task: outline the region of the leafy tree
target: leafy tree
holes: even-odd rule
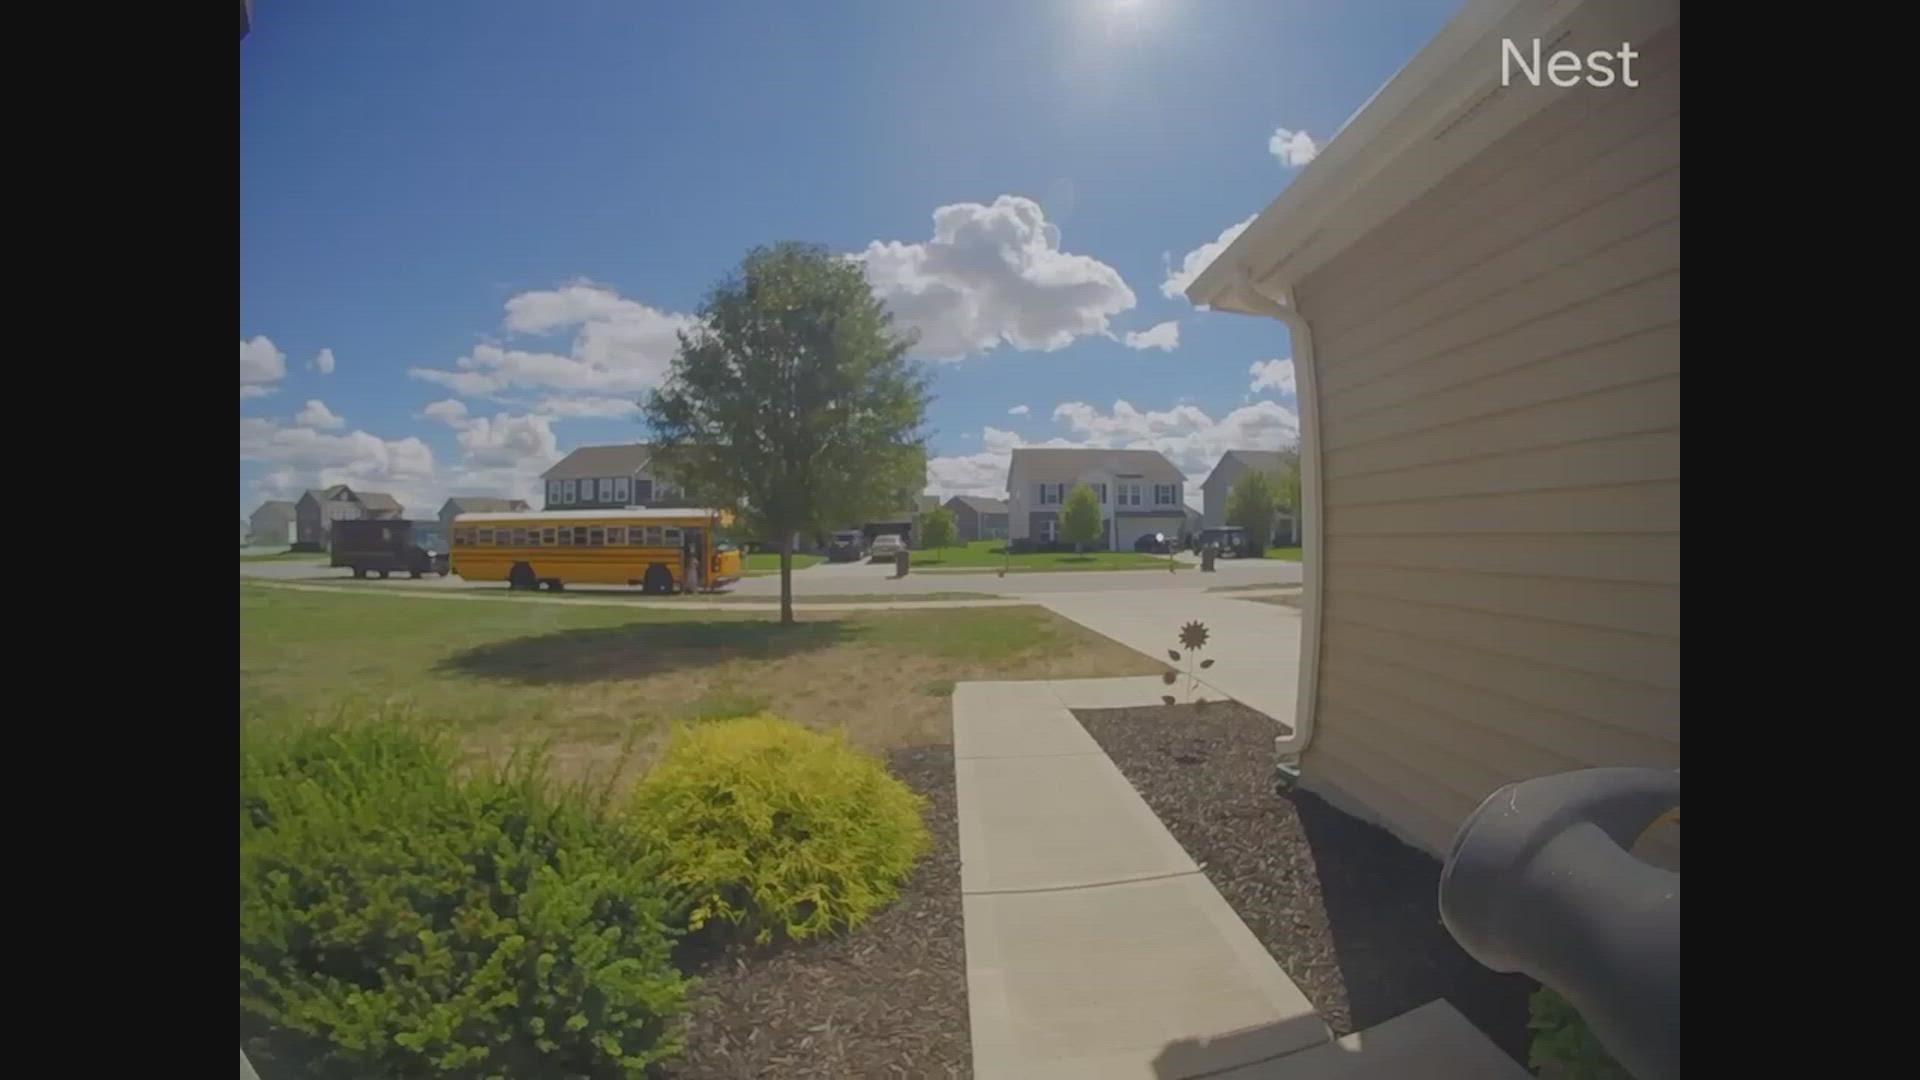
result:
[[[957,538],[957,528],[953,513],[944,507],[938,507],[921,516],[921,541],[923,549],[939,550],[955,545]]]
[[[1226,523],[1246,530],[1248,542],[1254,554],[1258,554],[1267,546],[1272,534],[1278,502],[1278,485],[1275,475],[1250,469],[1236,480],[1229,492],[1226,510]]]
[[[794,535],[828,530],[892,508],[900,491],[924,487],[926,454],[922,427],[929,398],[927,375],[907,354],[915,338],[894,328],[890,313],[873,294],[860,266],[819,246],[787,243],[751,250],[739,268],[708,293],[694,327],[679,334],[680,346],[663,385],[643,402],[643,415],[658,457],[690,494],[707,503],[735,508],[754,534],[776,540],[780,555],[782,624],[793,623],[791,575]]]
[[[1096,542],[1101,535],[1103,524],[1098,498],[1090,486],[1085,483],[1078,483],[1067,495],[1060,517],[1061,538],[1074,544],[1077,552],[1085,550],[1086,545]]]

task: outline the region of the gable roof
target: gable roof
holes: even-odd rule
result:
[[[524,500],[487,496],[456,496],[448,499],[441,511],[451,508],[457,513],[510,512],[528,510],[530,504]]]
[[[923,495],[916,496],[916,512],[922,514],[927,513],[941,506],[941,499],[936,495]]]
[[[1245,469],[1270,473],[1298,458],[1293,451],[1229,450],[1222,457],[1203,483],[1210,483],[1230,461],[1235,461]]]
[[[266,500],[254,512],[254,516],[270,512],[293,513],[297,506],[293,501],[285,500]]]
[[[323,489],[308,489],[303,493],[302,498],[311,497],[317,502],[323,502],[337,500],[343,496],[350,500],[354,498],[354,494],[346,484],[335,484]]]
[[[389,511],[398,513],[401,509],[401,505],[391,496],[385,493],[369,492],[355,493],[357,500],[362,506],[371,511]]]
[[[582,479],[606,477],[629,476],[643,469],[651,459],[652,449],[650,445],[641,443],[605,446],[589,446],[577,448],[543,474],[543,479],[553,480]]]
[[[967,495],[958,495],[947,500],[947,505],[958,503],[980,514],[1007,514],[1009,510],[1006,500]]]
[[[1079,474],[1102,468],[1160,483],[1182,483],[1186,478],[1163,454],[1156,450],[1080,448],[1016,448],[1011,453],[1009,477],[1024,461],[1029,469],[1037,469],[1056,474]]]

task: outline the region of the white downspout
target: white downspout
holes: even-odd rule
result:
[[[1292,290],[1257,282],[1243,269],[1236,285],[1247,306],[1283,322],[1290,331],[1301,432],[1301,504],[1296,525],[1302,546],[1303,596],[1301,639],[1295,716],[1292,733],[1278,737],[1275,744],[1281,770],[1297,780],[1300,762],[1314,735],[1323,610],[1324,559],[1321,451],[1316,361],[1310,325],[1294,306]]]

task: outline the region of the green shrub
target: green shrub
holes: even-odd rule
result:
[[[1529,1028],[1535,1032],[1529,1050],[1529,1065],[1537,1069],[1556,1065],[1568,1080],[1633,1080],[1630,1074],[1613,1060],[1570,1003],[1552,990],[1543,988],[1531,996]]]
[[[930,842],[921,815],[924,800],[888,773],[878,760],[849,748],[843,741],[764,714],[678,730],[660,762],[634,787],[632,821],[651,847],[666,853],[668,878],[691,893],[690,930],[721,922],[765,942],[781,931],[796,940],[857,925],[897,896],[899,886]]]
[[[355,724],[307,727],[279,737],[243,737],[240,788],[240,990],[243,1030],[264,1034],[267,1057],[315,1076],[641,1076],[648,1066],[678,1053],[687,983],[671,965],[671,902],[655,863],[604,814],[606,795],[549,784],[542,754],[522,754],[501,768],[463,777],[450,745],[387,718]]]

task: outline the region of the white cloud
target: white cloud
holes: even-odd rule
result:
[[[1296,395],[1295,369],[1291,358],[1257,361],[1250,366],[1249,370],[1252,380],[1249,390],[1256,393],[1266,389],[1271,389],[1285,395]]]
[[[468,409],[464,403],[456,399],[444,399],[430,404],[424,408],[422,415],[429,418],[438,419],[453,427],[460,427],[468,419]]]
[[[1277,128],[1269,140],[1269,151],[1283,165],[1290,168],[1303,166],[1315,158],[1320,149],[1305,131],[1292,131],[1282,127]]]
[[[1175,321],[1167,321],[1158,324],[1143,332],[1127,332],[1124,337],[1124,343],[1127,347],[1139,350],[1157,348],[1166,351],[1171,351],[1179,346],[1179,323]]]
[[[637,398],[625,397],[548,397],[533,407],[536,412],[556,418],[570,419],[575,418],[631,418],[637,416],[640,407]]]
[[[310,363],[310,368],[322,375],[329,375],[334,372],[336,365],[336,358],[331,348],[322,348]]]
[[[337,429],[345,426],[346,421],[331,411],[322,400],[308,400],[305,405],[295,416],[295,422],[298,427],[316,429]]]
[[[1019,404],[1007,410],[1009,415],[1022,416],[1029,414],[1031,410],[1029,406],[1025,404]]]
[[[422,502],[435,475],[432,450],[416,436],[390,441],[360,430],[341,435],[323,433],[309,428],[284,426],[276,421],[244,417],[240,421],[240,459],[262,463],[272,467],[256,490],[260,498],[297,498],[304,489],[343,483],[355,488],[392,494],[414,514],[422,514]],[[430,514],[437,504],[424,510]]]
[[[1020,447],[1151,449],[1161,451],[1188,479],[1189,502],[1198,500],[1198,485],[1228,449],[1279,449],[1298,443],[1298,418],[1292,411],[1270,400],[1242,406],[1217,419],[1193,405],[1179,405],[1164,411],[1141,411],[1122,399],[1108,411],[1082,402],[1064,402],[1054,409],[1054,418],[1065,425],[1071,436],[1028,441],[1017,433],[987,426],[982,433],[982,450],[976,453],[933,457],[929,462],[928,490],[946,497],[955,494],[1004,495],[1011,450]]]
[[[1006,344],[1020,350],[1054,351],[1081,337],[1108,333],[1109,317],[1132,308],[1137,300],[1117,270],[1091,257],[1060,251],[1060,233],[1033,199],[1003,194],[990,205],[961,202],[936,209],[932,239],[921,243],[875,242],[851,257],[861,262],[877,296],[889,305],[899,325],[919,330],[919,354],[941,360],[956,360]]]
[[[1216,239],[1189,252],[1184,256],[1179,269],[1169,268],[1161,287],[1162,294],[1170,298],[1183,299],[1187,288],[1254,220],[1254,215],[1223,230]]]
[[[660,384],[678,348],[677,332],[693,324],[690,316],[664,312],[621,296],[604,286],[580,281],[557,289],[522,293],[507,300],[503,325],[510,335],[547,335],[570,330],[574,336],[566,353],[481,344],[455,362],[452,369],[414,367],[408,374],[468,397],[531,389],[558,393],[547,401],[581,397],[599,401],[569,415],[605,415],[607,397],[636,394]]]
[[[274,388],[269,385],[286,376],[286,356],[266,336],[260,335],[249,341],[243,339],[240,343],[239,381],[242,399],[261,397],[273,392]]]

